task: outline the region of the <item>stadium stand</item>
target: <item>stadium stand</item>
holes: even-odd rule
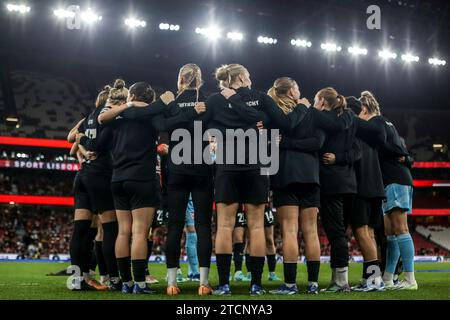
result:
[[[66,174],[56,181],[52,172],[23,172],[23,170],[8,170],[10,169],[0,172],[0,194],[7,194],[30,195],[64,196],[68,196],[72,194],[72,188],[73,178]]]
[[[65,138],[68,131],[76,122],[89,112],[93,105],[93,102],[86,93],[74,82],[62,77],[57,77],[39,72],[18,70],[11,72],[11,76],[17,112],[20,120],[20,127],[12,130],[4,125],[0,127],[1,132],[12,136],[29,137]]]
[[[438,245],[444,248],[448,251],[450,250],[450,229],[449,227],[439,226],[429,226],[427,227],[419,225],[418,227],[417,225],[415,231],[424,237],[429,241]]]
[[[19,254],[20,258],[34,258],[47,257],[51,254],[65,254],[69,252],[69,242],[72,231],[72,209],[68,208],[56,208],[37,206],[12,206],[2,205],[0,208],[0,253],[15,253]]]

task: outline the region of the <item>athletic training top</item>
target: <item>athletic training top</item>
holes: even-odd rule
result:
[[[236,94],[227,99],[219,93],[211,95],[206,101],[207,111],[204,117],[204,121],[208,123],[208,127],[219,130],[222,134],[224,140],[223,157],[225,162],[228,147],[234,149],[234,164],[216,164],[216,169],[232,171],[253,170],[262,168],[258,155],[258,150],[256,156],[257,158],[256,164],[251,164],[249,151],[250,144],[254,144],[255,150],[259,149],[259,136],[256,122],[263,121],[265,125],[270,122],[272,128],[281,128],[288,131],[301,121],[304,115],[299,112],[292,112],[288,115],[285,115],[272,99],[267,95],[262,92],[243,87],[236,90]],[[226,129],[230,129],[255,130],[256,136],[256,141],[251,141],[246,137],[244,143],[245,152],[243,164],[237,164],[237,154],[238,144],[236,138],[226,136]],[[241,144],[244,141],[240,140]]]
[[[315,112],[303,105],[299,105],[294,109],[304,112],[305,115],[301,123],[294,128],[290,134],[282,135],[280,146],[280,165],[278,173],[271,178],[271,185],[275,188],[283,188],[293,183],[305,183],[320,184],[319,175],[319,161],[318,152],[323,146],[325,139],[325,133],[318,128],[315,118]]]
[[[378,155],[378,146],[384,144],[386,140],[386,133],[382,124],[375,117],[367,121],[357,118],[356,117],[357,131],[357,136],[359,139],[361,151],[361,158],[355,162],[355,170],[358,187],[358,195],[367,198],[384,198],[385,196],[381,170]]]
[[[129,180],[138,181],[148,181],[156,179],[156,158],[157,154],[156,145],[158,137],[158,132],[154,122],[156,115],[167,109],[162,101],[159,99],[146,108],[153,108],[154,115],[140,118],[132,119],[124,117],[124,112],[109,123],[114,129],[114,141],[112,150],[113,164],[113,171],[112,182],[117,182]],[[124,110],[135,109],[139,109],[134,107]]]
[[[191,149],[190,164],[174,164],[170,155],[169,157],[168,169],[170,173],[186,175],[211,176],[212,172],[212,165],[204,162],[203,155],[204,149],[209,150],[209,141],[202,141],[203,134],[207,129],[206,124],[203,124],[203,119],[201,115],[189,123],[181,123],[177,126],[174,126],[169,132],[169,136],[171,137],[174,130],[180,128],[188,130],[191,138],[190,143]],[[197,91],[194,89],[186,89],[181,95],[177,97],[175,101],[178,108],[177,112],[185,112],[193,108],[197,100]],[[169,156],[176,145],[177,145],[181,142],[187,143],[180,137],[180,142],[176,141],[169,141]],[[194,132],[194,122],[202,123],[202,131],[197,132],[197,135],[201,134],[201,136],[195,137]],[[201,164],[195,164],[194,155],[200,151],[201,153]],[[206,99],[203,93],[199,92],[198,102],[205,102]],[[181,157],[183,154],[182,150],[177,152]],[[177,114],[171,114],[171,116],[175,116]],[[195,145],[200,148],[195,149]]]
[[[349,109],[344,109],[342,114],[338,115],[339,110],[335,109],[330,111],[322,111],[322,113],[338,118],[342,118],[346,124],[347,129],[332,134],[328,133],[324,144],[320,152],[321,156],[326,153],[332,153],[336,155],[336,162],[332,165],[327,165],[320,161],[320,176],[321,192],[327,194],[334,194],[357,193],[357,188],[356,177],[353,162],[360,158],[360,151],[357,142],[355,145],[355,138],[357,127],[354,120],[354,113]],[[350,158],[346,157],[351,154]]]
[[[408,167],[408,162],[404,163],[399,162],[398,158],[403,156],[407,158],[410,156],[405,145],[393,124],[382,116],[373,118],[377,121],[381,122],[385,129],[386,135],[386,142],[380,146],[378,154],[382,173],[383,181],[385,187],[394,183],[402,185],[413,185],[413,181],[411,173]]]
[[[80,140],[80,144],[88,151],[95,151],[98,157],[94,160],[84,160],[80,174],[86,174],[110,176],[112,175],[112,160],[110,152],[112,144],[112,131],[111,127],[105,126],[98,123],[97,119],[100,113],[103,109],[102,107],[98,107],[89,114],[80,127],[79,132],[86,134]]]

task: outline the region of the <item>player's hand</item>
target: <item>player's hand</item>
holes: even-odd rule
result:
[[[302,104],[306,106],[308,109],[311,105],[311,104],[307,98],[304,97],[298,100],[298,104]]]
[[[406,157],[404,156],[397,158],[398,162],[403,163],[406,161]]]
[[[85,157],[87,160],[91,160],[91,161],[96,159],[97,157],[97,156],[96,152],[91,151],[87,151]]]
[[[336,158],[335,154],[331,153],[325,153],[322,158],[324,163],[324,164],[331,165],[335,164],[336,160]]]
[[[157,148],[157,151],[159,155],[167,155],[169,150],[169,146],[166,144],[159,144]]]
[[[227,99],[232,96],[236,94],[236,91],[232,89],[228,88],[223,88],[221,92],[222,95]]]
[[[194,108],[198,115],[199,114],[206,112],[206,104],[203,102],[198,102],[196,103]]]
[[[281,133],[276,139],[276,145],[279,146],[281,142],[282,138],[282,137]]]
[[[175,100],[175,97],[173,93],[169,91],[165,91],[160,97],[164,104],[168,105],[169,104]]]
[[[139,101],[133,101],[132,103],[133,107],[147,107],[148,105],[147,103]]]
[[[264,129],[264,126],[263,121],[260,121],[256,123],[256,125],[259,131],[260,130]]]
[[[76,136],[76,143],[77,143],[79,144],[82,137],[86,135],[82,133],[77,133]]]

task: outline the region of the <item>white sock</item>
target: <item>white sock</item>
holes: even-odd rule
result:
[[[177,286],[177,268],[169,268],[167,269],[168,277],[168,286]]]
[[[209,272],[210,268],[205,267],[201,267],[199,268],[200,272],[200,285],[207,286],[209,283],[208,279],[209,277]]]
[[[122,283],[125,284],[129,286],[130,288],[133,284],[133,281],[130,281]]]
[[[385,271],[383,277],[383,281],[387,283],[392,283],[394,278],[394,274],[392,273],[388,273],[390,272]]]
[[[145,288],[146,286],[146,282],[145,281],[143,282],[136,282],[137,285],[141,288]]]
[[[286,283],[284,284],[289,288],[291,288],[297,285],[294,283],[295,284],[290,284]]]
[[[336,284],[340,286],[344,286],[344,285],[348,284],[348,267],[344,267],[342,268],[336,268],[336,275],[335,273],[336,280]]]
[[[83,276],[84,280],[88,280],[91,279],[91,276],[89,272],[88,273],[84,272],[83,271]]]
[[[404,277],[406,281],[412,284],[416,283],[415,276],[414,272],[404,272]]]
[[[309,282],[308,280],[308,285],[314,285],[318,286],[318,282]]]
[[[118,277],[111,277],[110,280],[112,283],[116,284],[120,282],[120,278]]]

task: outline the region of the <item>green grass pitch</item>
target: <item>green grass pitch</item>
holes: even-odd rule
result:
[[[269,299],[296,300],[381,300],[386,299],[390,300],[403,299],[408,300],[412,299],[429,300],[450,300],[450,272],[416,272],[416,276],[419,286],[419,291],[395,291],[375,293],[323,294],[313,296],[304,294],[306,286],[306,265],[299,265],[298,272],[298,280],[299,288],[302,294],[291,296],[276,296],[268,294],[260,297],[249,297],[248,292],[249,284],[244,282],[230,282],[233,294],[231,297],[197,297],[197,289],[198,283],[188,282],[179,284],[182,295],[171,297],[165,295],[165,264],[150,264],[151,273],[160,280],[160,284],[152,286],[158,291],[158,295],[124,295],[118,292],[71,292],[66,287],[66,277],[45,275],[50,272],[56,272],[65,268],[68,264],[60,263],[28,262],[0,262],[0,300],[42,300],[76,300],[81,299],[120,300],[131,299],[138,300],[161,299],[180,299],[184,300],[203,299],[215,299],[226,300],[230,299],[261,300]],[[450,263],[416,263],[416,270],[450,270]],[[349,278],[351,285],[357,284],[361,275],[362,264],[351,264]],[[330,277],[330,269],[328,264],[322,264],[320,275],[320,287],[326,286]],[[282,282],[267,282],[267,268],[263,276],[265,290],[277,288]],[[217,273],[214,264],[211,271],[211,281],[213,285],[217,284]],[[277,264],[277,274],[282,277],[282,264]],[[182,268],[185,275],[188,267],[184,264]]]

